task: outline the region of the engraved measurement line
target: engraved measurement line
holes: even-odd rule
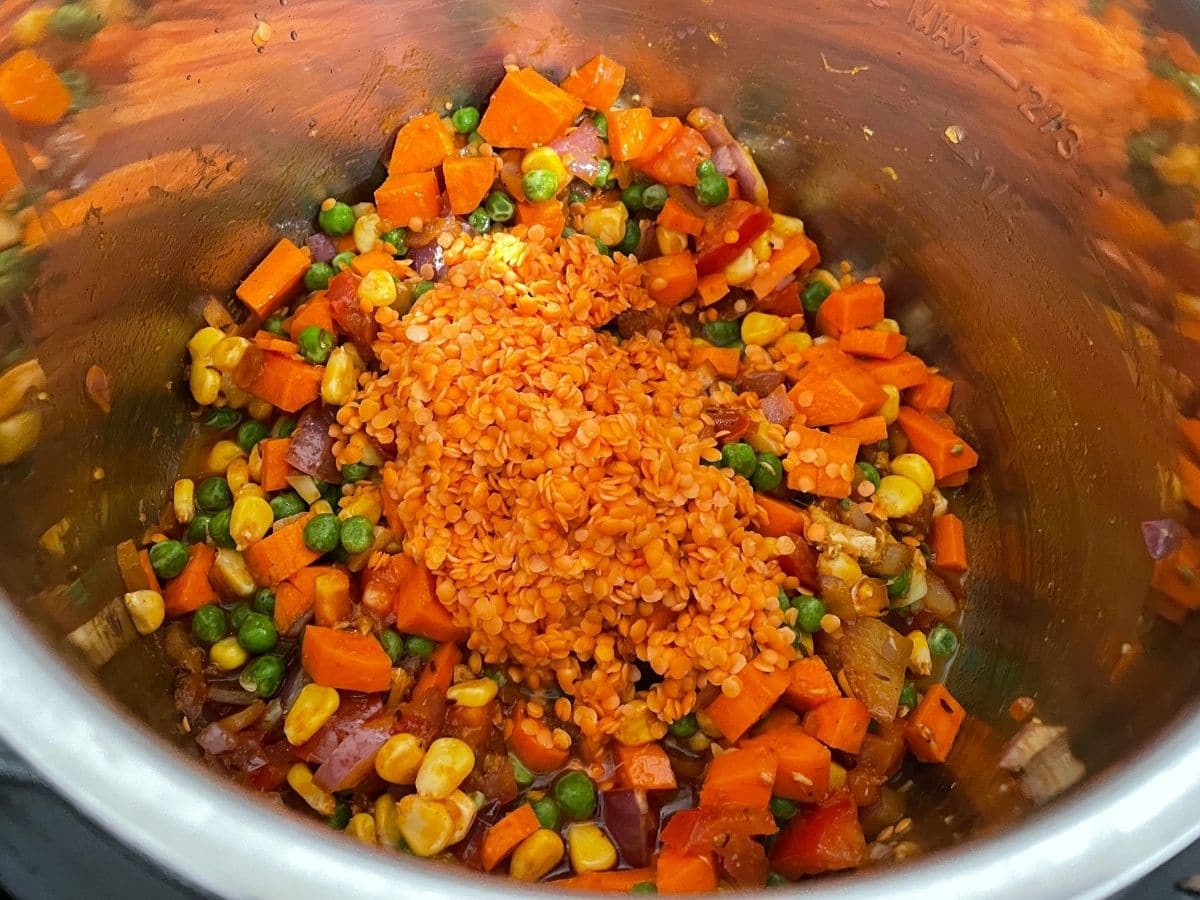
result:
[[[1013,91],[1017,91],[1021,85],[1020,79],[1015,76],[997,60],[989,55],[985,54],[981,54],[980,61],[983,65]]]

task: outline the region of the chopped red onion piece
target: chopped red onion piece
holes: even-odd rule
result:
[[[331,238],[324,234],[318,233],[307,238],[306,245],[310,251],[313,262],[329,262],[337,253],[336,247]]]
[[[1150,556],[1156,560],[1162,559],[1172,554],[1179,546],[1183,538],[1183,529],[1178,521],[1171,519],[1162,519],[1142,522],[1142,528],[1144,540]]]
[[[336,415],[333,409],[320,405],[310,405],[303,413],[292,436],[287,456],[287,462],[298,470],[328,483],[340,483],[342,479],[333,454],[334,439],[329,435],[330,427],[336,423]]]

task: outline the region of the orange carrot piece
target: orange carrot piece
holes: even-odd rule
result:
[[[1200,608],[1200,549],[1194,539],[1189,536],[1172,554],[1155,562],[1152,575],[1151,586],[1170,600],[1171,604],[1184,610],[1193,611]]]
[[[617,765],[615,776],[617,783],[626,788],[648,791],[655,790],[675,790],[678,784],[668,756],[659,743],[651,743],[632,747],[618,744],[615,749],[615,758]]]
[[[706,364],[711,365],[717,375],[727,379],[733,379],[738,375],[741,359],[741,351],[735,347],[720,348],[710,344],[704,343],[693,345],[689,365],[690,369],[697,369]]]
[[[688,235],[697,236],[702,233],[705,223],[705,219],[689,210],[680,202],[673,197],[669,197],[659,214],[657,221],[657,226],[668,228]]]
[[[524,707],[518,707],[511,716],[512,730],[507,739],[508,745],[518,758],[531,770],[538,773],[551,772],[565,765],[570,757],[570,751],[554,745],[549,728],[543,720],[526,717]]]
[[[803,317],[804,313],[801,299],[799,282],[794,281],[774,291],[754,304],[754,309],[758,311],[786,317],[798,315]]]
[[[929,416],[908,407],[901,407],[898,422],[908,439],[911,450],[925,457],[929,461],[937,481],[968,471],[978,464],[979,458],[978,453],[953,431],[934,421]]]
[[[407,227],[412,220],[417,219],[423,222],[436,218],[442,208],[437,176],[431,171],[389,176],[375,192],[374,197],[379,215],[396,226]]]
[[[71,99],[70,92],[50,63],[31,50],[22,48],[0,64],[0,104],[15,120],[36,125],[51,125],[63,118],[69,110]]]
[[[545,78],[531,67],[507,73],[493,93],[478,128],[479,132],[490,145],[507,148],[529,148],[535,145],[549,143],[563,134],[584,108],[583,103]]]
[[[253,346],[245,351],[234,373],[235,383],[243,390],[287,412],[296,412],[319,397],[324,367],[311,365],[299,357],[264,351],[260,348]]]
[[[288,487],[287,478],[295,472],[287,460],[290,444],[290,438],[269,438],[260,442],[259,447],[262,460],[262,464],[260,484],[265,491],[279,491]]]
[[[639,107],[628,109],[611,109],[605,114],[608,126],[610,153],[614,161],[626,161],[634,159],[641,155],[647,143],[653,116],[648,108]]]
[[[660,184],[692,186],[698,182],[697,167],[712,156],[711,146],[700,133],[689,126],[683,126],[650,158],[639,158],[636,166]]]
[[[293,342],[298,342],[300,333],[307,327],[314,326],[322,329],[332,334],[336,333],[332,312],[332,305],[326,296],[324,290],[316,294],[296,311],[291,320],[288,330]]]
[[[588,108],[599,110],[607,109],[615,103],[621,92],[626,75],[625,67],[603,54],[599,54],[571,73],[559,83],[561,88],[584,104]]]
[[[433,574],[423,565],[415,562],[405,554],[396,554],[385,564],[391,567],[393,580],[396,585],[394,600],[396,627],[401,632],[418,635],[438,641],[459,641],[467,638],[467,630],[457,625],[446,608],[437,597]]]
[[[582,874],[555,880],[550,883],[560,890],[564,890],[628,894],[635,885],[642,883],[655,883],[656,875],[653,869],[646,867],[632,869],[614,870],[599,872],[586,872]]]
[[[797,412],[805,417],[804,422],[810,426],[841,424],[858,420],[874,414],[886,400],[886,394],[870,373],[849,357],[839,353],[836,357],[831,354],[807,365],[801,372],[789,394]]]
[[[314,604],[315,620],[319,626],[333,626],[348,619],[353,609],[349,578],[346,572],[333,568],[316,578],[314,593],[315,600]]]
[[[315,514],[310,513],[278,530],[247,548],[242,555],[257,585],[275,586],[317,560],[323,554],[308,548],[304,541],[303,531],[308,522]]]
[[[767,262],[767,268],[754,276],[749,286],[757,298],[764,298],[773,292],[785,278],[804,266],[813,255],[815,244],[806,236],[802,234],[788,237],[780,248],[773,252]]]
[[[338,689],[371,693],[385,691],[390,687],[392,672],[391,662],[379,641],[372,636],[356,632],[340,631],[325,627],[310,625],[305,628],[301,656],[303,669],[317,684]]]
[[[683,123],[676,117],[664,117],[652,116],[647,131],[647,138],[641,152],[637,158],[631,161],[634,166],[639,168],[652,161],[683,129]]]
[[[691,855],[664,848],[660,852],[658,856],[655,881],[658,894],[697,894],[715,891],[718,883],[716,869],[710,854]]]
[[[821,305],[817,317],[817,327],[821,334],[839,337],[842,333],[858,328],[870,327],[884,318],[884,293],[880,283],[859,282],[836,291],[829,295]]]
[[[821,802],[829,792],[832,759],[829,748],[803,730],[801,726],[797,724],[771,730],[742,742],[741,746],[747,748],[760,748],[769,752],[777,764],[772,792],[775,796],[806,803]]]
[[[193,612],[203,606],[218,602],[218,595],[208,579],[216,555],[214,549],[206,544],[198,543],[192,545],[189,550],[189,558],[182,572],[167,583],[162,593],[167,617],[175,617]]]
[[[929,412],[933,411],[944,412],[948,410],[952,396],[954,384],[950,379],[936,373],[929,373],[926,382],[909,389],[905,397],[905,403],[922,412]]]
[[[963,523],[960,518],[952,514],[947,514],[933,520],[931,534],[931,545],[934,555],[934,564],[937,568],[955,572],[964,572],[967,568],[967,558]]]
[[[659,303],[669,306],[674,306],[694,293],[698,284],[698,277],[695,258],[691,253],[683,252],[658,257],[641,264],[644,282],[651,296]]]
[[[374,250],[354,256],[350,263],[351,270],[360,276],[364,276],[371,271],[381,269],[401,279],[407,276],[410,270],[406,265],[397,260],[389,253],[382,249]]]
[[[6,147],[0,146],[0,196],[5,194],[22,183],[11,156]]]
[[[920,358],[906,352],[902,352],[892,359],[882,359],[863,361],[863,367],[878,384],[890,384],[901,390],[920,386],[928,380],[929,375],[928,368]]]
[[[964,709],[943,685],[939,683],[929,688],[908,721],[905,731],[905,739],[911,752],[919,761],[927,763],[942,763],[946,761],[966,714]]]
[[[800,659],[792,663],[788,670],[789,682],[783,696],[783,702],[799,712],[807,712],[830,700],[836,699],[842,696],[840,691],[826,663],[820,657],[814,656]]]
[[[161,592],[161,585],[150,561],[148,550],[142,549],[138,554],[139,565],[145,577],[148,587],[148,589]]]
[[[466,215],[479,207],[497,177],[496,157],[450,157],[443,162],[442,169],[451,212],[455,215]]]
[[[530,803],[525,803],[506,815],[494,825],[489,828],[483,840],[481,852],[481,860],[484,871],[491,871],[519,845],[522,841],[540,828],[540,823]]]
[[[544,228],[548,240],[555,241],[560,237],[566,226],[567,222],[564,204],[555,198],[537,203],[519,202],[516,209],[516,218],[518,223],[530,227],[538,223]]]
[[[843,333],[839,339],[839,348],[848,354],[878,359],[892,359],[903,353],[907,344],[907,338],[899,333],[869,329],[853,329]]]
[[[853,422],[837,424],[830,426],[830,433],[853,438],[861,444],[870,444],[879,442],[887,439],[887,427],[886,420],[881,416],[870,416]]]
[[[700,793],[699,807],[732,806],[750,808],[768,806],[778,765],[772,751],[760,746],[750,748],[729,750],[715,757],[708,766]]]
[[[766,714],[787,688],[789,680],[786,669],[778,669],[766,674],[753,665],[748,665],[737,675],[741,682],[741,690],[737,697],[730,697],[722,693],[708,706],[706,712],[729,742],[736,742],[748,731],[751,726]]]
[[[439,645],[422,670],[413,691],[413,697],[420,697],[432,692],[443,696],[452,683],[454,670],[463,660],[462,652],[457,643],[445,642]]]
[[[1147,78],[1138,92],[1138,104],[1144,110],[1148,119],[1188,122],[1195,120],[1197,113],[1195,107],[1181,86],[1172,81],[1158,78]]]
[[[435,112],[429,112],[409,120],[398,131],[388,165],[389,176],[423,172],[434,169],[456,150],[451,126]]]
[[[1179,478],[1185,500],[1193,507],[1200,509],[1200,468],[1186,454],[1178,453],[1176,469]]]
[[[262,350],[274,352],[289,356],[299,356],[299,346],[293,341],[279,337],[272,333],[262,330],[257,330],[252,340],[253,345]]]
[[[285,237],[279,241],[267,255],[236,289],[236,295],[258,318],[266,318],[285,304],[300,289],[305,274],[310,265],[310,257],[307,249],[301,249]]]
[[[762,494],[754,494],[758,508],[767,513],[767,523],[760,528],[760,532],[767,536],[780,537],[786,535],[802,535],[808,524],[808,517],[804,510],[794,504]]]
[[[305,593],[291,581],[283,581],[275,587],[276,597],[273,616],[276,627],[280,634],[286,634],[290,632],[295,623],[311,609],[313,604],[313,595]]]
[[[870,720],[870,714],[866,706],[856,698],[842,697],[826,701],[805,714],[803,725],[805,731],[829,747],[856,755],[861,749]]]
[[[842,498],[849,497],[859,445],[859,440],[845,435],[828,434],[815,429],[794,425],[792,430],[799,434],[800,442],[789,454],[795,465],[788,473],[787,483],[790,489],[827,497]],[[805,453],[811,450],[813,454]]]
[[[724,273],[718,272],[698,278],[697,291],[700,298],[700,306],[705,307],[713,305],[729,293],[729,286]]]

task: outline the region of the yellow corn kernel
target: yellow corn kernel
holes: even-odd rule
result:
[[[336,801],[332,794],[316,786],[313,780],[313,773],[305,763],[297,763],[288,770],[287,781],[290,787],[315,811],[326,816],[332,815],[335,809]]]
[[[195,506],[194,483],[191,479],[183,478],[176,481],[173,487],[173,509],[176,520],[181,524],[188,524],[195,515]]]
[[[764,420],[756,423],[744,439],[748,443],[759,453],[772,453],[779,456],[785,455],[786,449],[784,442],[786,431],[782,425],[771,423]]]
[[[454,830],[450,842],[452,846],[466,837],[472,826],[479,808],[471,797],[460,790],[456,790],[446,800],[442,801],[454,822]]]
[[[251,400],[251,396],[236,385],[231,374],[221,374],[221,382],[220,391],[228,406],[235,409],[241,409],[247,406]]]
[[[724,734],[704,709],[697,709],[695,712],[698,726],[701,732],[711,738],[722,738]]]
[[[358,451],[361,455],[360,461],[367,466],[376,467],[383,465],[384,459],[376,444],[361,433],[355,433],[350,439],[350,446]],[[365,364],[360,360],[355,364],[360,368],[365,368]]]
[[[265,490],[259,485],[252,482],[247,482],[234,493],[234,502],[245,497],[252,497],[266,500],[267,495]]]
[[[823,268],[817,268],[808,277],[808,283],[817,282],[825,284],[832,291],[840,290],[841,284],[837,276],[828,270]]]
[[[846,584],[853,586],[864,576],[859,564],[851,555],[839,551],[834,557],[823,553],[818,560],[818,569],[820,574],[837,578]]]
[[[258,421],[265,421],[273,415],[274,411],[273,405],[267,401],[257,398],[252,398],[247,406],[247,410],[251,417]]]
[[[430,857],[442,852],[449,846],[455,830],[455,823],[445,804],[440,801],[428,799],[417,795],[407,795],[397,802],[398,827],[401,835],[412,852],[419,857]]]
[[[329,502],[322,499],[310,505],[310,511],[319,515],[322,514],[332,513],[333,509]]]
[[[394,798],[385,793],[376,799],[373,809],[374,822],[378,843],[382,846],[394,849],[398,847],[400,836],[397,807]]]
[[[553,149],[547,146],[534,149],[526,153],[522,160],[521,169],[523,174],[538,169],[550,170],[556,176],[558,190],[565,188],[572,178],[558,153]]]
[[[358,489],[352,497],[345,498],[338,514],[340,519],[345,520],[357,516],[362,516],[368,519],[372,525],[377,524],[382,516],[382,504],[379,490],[373,486]]]
[[[698,732],[688,738],[684,741],[685,745],[694,752],[699,753],[707,752],[712,743],[712,739],[702,732]]]
[[[393,784],[408,785],[414,784],[425,756],[425,752],[420,742],[413,734],[401,733],[392,736],[383,744],[377,752],[374,763],[376,771],[383,780]]]
[[[770,314],[755,311],[749,313],[744,317],[741,327],[741,338],[746,345],[763,346],[771,345],[787,333],[789,329],[788,322],[785,318]]]
[[[29,453],[37,443],[40,433],[42,418],[40,410],[34,409],[21,411],[0,420],[0,465],[6,465]]]
[[[556,832],[545,828],[540,828],[521,842],[514,851],[510,863],[510,874],[514,879],[531,882],[539,880],[555,868],[564,856],[564,846],[562,840]]]
[[[381,218],[377,213],[372,211],[361,216],[355,221],[352,234],[355,248],[358,253],[366,253],[372,250],[379,237],[384,231]]]
[[[901,331],[899,323],[895,319],[885,318],[870,328],[873,330],[883,332],[899,334]]]
[[[306,742],[329,721],[340,706],[340,696],[337,690],[333,688],[310,683],[301,690],[285,719],[284,730],[286,738],[294,747]]]
[[[164,599],[159,592],[151,590],[140,590],[126,593],[123,598],[124,605],[139,634],[146,635],[153,633],[162,625],[165,615]]]
[[[263,498],[252,496],[241,496],[233,504],[230,517],[230,533],[238,550],[242,550],[262,539],[269,531],[274,520],[274,515],[269,503]]]
[[[1167,154],[1156,156],[1153,161],[1153,165],[1160,177],[1169,184],[1174,185],[1193,184],[1200,175],[1200,148],[1188,143],[1181,142],[1174,145]]]
[[[216,368],[223,373],[232,373],[250,345],[248,338],[237,336],[226,336],[210,350],[209,361]]]
[[[244,451],[234,442],[230,440],[222,440],[215,443],[209,452],[206,461],[206,469],[211,474],[219,474],[224,475],[232,462],[236,459],[244,458]]]
[[[238,642],[236,637],[230,636],[218,641],[211,646],[209,653],[211,662],[221,671],[232,671],[239,668],[245,664],[248,658],[247,653]]]
[[[356,219],[377,212],[376,205],[368,201],[365,201],[350,205]]]
[[[345,830],[347,834],[369,846],[373,846],[377,843],[376,826],[373,816],[368,813],[359,813],[352,816]]]
[[[11,33],[15,41],[22,46],[32,46],[45,38],[49,30],[49,22],[54,10],[46,7],[36,7],[28,10],[14,22]]]
[[[834,791],[840,790],[845,787],[847,776],[847,772],[845,768],[839,764],[835,763],[831,763],[830,774],[830,789]]]
[[[804,234],[805,230],[804,224],[801,219],[776,213],[772,215],[772,222],[771,231],[778,235],[785,237],[800,235]]]
[[[457,683],[450,686],[445,694],[447,700],[461,706],[473,708],[484,707],[498,694],[498,684],[491,678],[483,677]]]
[[[923,494],[929,494],[935,487],[935,476],[930,463],[921,455],[914,453],[907,453],[898,456],[891,460],[890,467],[891,473],[905,477],[917,484]]]
[[[420,765],[415,781],[417,792],[423,797],[434,799],[444,799],[460,786],[475,765],[475,755],[469,745],[457,738],[439,738],[431,744]]]
[[[388,271],[377,269],[369,272],[364,276],[357,289],[357,295],[359,299],[375,307],[385,307],[396,301],[397,295],[396,281]]]
[[[590,211],[584,216],[583,225],[583,230],[585,234],[598,240],[610,247],[618,245],[624,238],[628,214],[627,208],[622,203],[619,202]]]
[[[751,242],[750,247],[754,254],[755,258],[758,262],[765,262],[770,258],[772,250],[771,239],[773,234],[769,231],[766,231]]]
[[[245,458],[239,457],[231,460],[225,472],[225,476],[231,492],[235,493],[243,486],[250,481],[249,463]]]
[[[353,398],[357,386],[359,371],[346,347],[338,347],[331,352],[323,374],[321,386],[321,396],[325,403],[336,406],[344,405]]]
[[[805,351],[811,348],[813,344],[813,339],[808,333],[797,331],[789,331],[776,340],[772,346],[780,351],[784,356]]]
[[[221,381],[220,372],[197,361],[191,365],[189,377],[189,387],[193,397],[199,405],[206,406],[214,404],[220,395]]]
[[[927,676],[931,674],[932,668],[932,661],[931,654],[925,634],[919,630],[913,630],[907,636],[912,645],[909,660],[907,666],[914,674],[921,676]]]
[[[748,248],[726,267],[724,271],[727,283],[732,286],[740,285],[749,281],[755,276],[758,261],[752,248]]]
[[[688,237],[685,233],[663,226],[657,226],[655,230],[655,237],[661,255],[670,255],[684,252],[688,250]]]
[[[894,424],[898,418],[900,406],[900,392],[898,388],[889,384],[885,384],[881,386],[886,396],[886,400],[880,408],[879,413],[888,425]]]
[[[220,547],[213,562],[211,573],[213,579],[226,593],[241,597],[248,597],[254,594],[257,587],[240,551]]]
[[[617,853],[613,844],[595,823],[575,823],[570,826],[567,833],[567,847],[572,868],[578,875],[588,872],[607,871],[617,864]]]
[[[626,746],[639,746],[649,743],[655,739],[651,726],[652,714],[645,700],[632,700],[622,706],[620,713],[619,724],[615,736],[620,743]]]
[[[920,507],[923,497],[920,487],[909,478],[899,475],[888,475],[883,478],[871,498],[874,504],[874,511],[878,516],[886,518],[901,518],[912,514]]]
[[[207,362],[211,351],[227,336],[217,328],[206,326],[197,331],[187,343],[187,348],[193,360]]]
[[[319,500],[321,496],[320,491],[317,487],[313,478],[308,475],[295,475],[293,476],[288,476],[287,480],[291,488],[297,492],[306,503],[311,504]]]
[[[249,454],[247,471],[250,479],[256,482],[261,482],[263,461],[262,456],[262,441],[254,445]]]

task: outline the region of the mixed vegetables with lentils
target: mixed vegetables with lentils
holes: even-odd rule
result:
[[[827,269],[800,219],[771,211],[760,170],[717,113],[697,107],[683,119],[622,103],[624,67],[599,55],[556,84],[532,69],[509,67],[487,105],[420,114],[401,128],[373,203],[326,199],[303,245],[282,238],[238,288],[242,322],[217,307],[188,343],[190,391],[199,405],[198,443],[159,528],[118,548],[129,613],[142,634],[156,633],[175,669],[181,724],[212,764],[374,846],[575,889],[675,893],[780,883],[884,859],[883,843],[906,833],[904,767],[946,762],[966,713],[939,680],[956,647],[966,556],[962,521],[948,511],[947,490],[963,485],[979,458],[948,415],[953,383],[914,355],[885,308],[884,285],[843,265]]]

